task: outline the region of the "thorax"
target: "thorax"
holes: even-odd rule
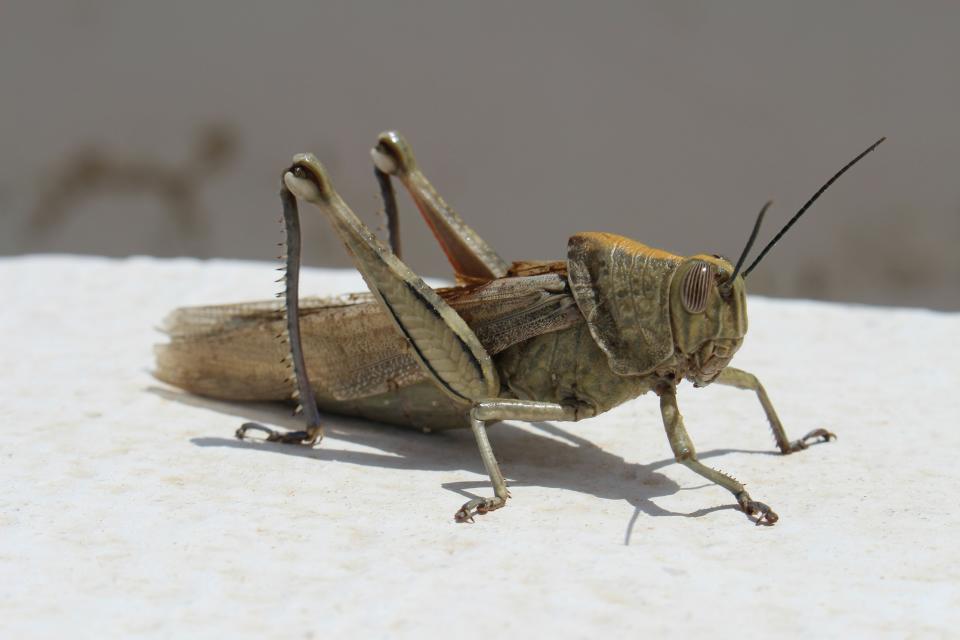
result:
[[[653,389],[659,378],[654,374],[639,376],[621,376],[610,370],[607,355],[597,346],[584,321],[566,329],[538,336],[511,347],[495,357],[504,395],[525,399],[552,402],[578,407],[578,419],[597,415]]]

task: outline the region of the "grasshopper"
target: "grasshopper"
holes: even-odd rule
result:
[[[575,421],[589,418],[651,391],[659,397],[662,419],[676,461],[731,492],[740,508],[758,524],[774,524],[779,516],[767,505],[752,498],[739,481],[700,462],[677,407],[676,385],[686,378],[699,388],[713,382],[755,392],[783,455],[836,437],[822,428],[791,442],[760,381],[753,374],[728,366],[747,332],[745,279],[771,248],[833,182],[885,139],[878,140],[829,179],[746,268],[742,269],[770,203],[762,208],[736,264],[712,253],[682,257],[610,233],[580,232],[569,239],[566,261],[507,263],[444,201],[419,168],[409,143],[396,132],[381,133],[372,155],[388,222],[389,246],[378,239],[337,194],[325,169],[312,154],[299,154],[281,176],[281,197],[286,236],[283,304],[276,301],[176,309],[164,322],[170,341],[157,347],[157,377],[191,392],[220,399],[297,402],[307,421],[305,430],[283,433],[255,423],[242,424],[235,436],[262,430],[267,441],[314,446],[323,436],[319,410],[430,430],[470,426],[495,495],[470,500],[454,513],[459,523],[503,507],[510,495],[487,436],[486,424],[500,420]],[[326,215],[366,282],[370,292],[332,299],[299,298],[300,226],[298,199],[314,205]],[[401,260],[394,178],[406,189],[444,251],[455,273],[457,286],[433,290]]]

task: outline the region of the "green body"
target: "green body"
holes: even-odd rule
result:
[[[500,397],[543,401],[576,407],[578,417],[589,417],[606,411],[653,389],[656,376],[619,376],[608,367],[606,355],[593,340],[584,322],[572,327],[531,338],[493,357],[502,385]],[[435,430],[469,427],[467,416],[469,406],[453,401],[430,381],[426,380],[388,392],[367,397],[340,401],[327,397],[317,396],[320,409],[334,413],[359,416],[392,424]]]
[[[762,386],[754,375],[727,366],[747,332],[745,284],[740,268],[754,241],[766,208],[761,213],[736,268],[722,257],[706,255],[683,258],[610,233],[579,233],[569,240],[566,262],[507,264],[446,204],[419,169],[407,142],[395,132],[386,132],[372,152],[390,229],[398,229],[391,178],[403,183],[453,267],[459,286],[434,291],[401,260],[397,237],[386,247],[335,192],[323,167],[311,154],[298,155],[283,175],[282,199],[287,237],[285,301],[178,309],[165,322],[170,342],[157,348],[157,377],[194,393],[228,400],[273,400],[302,403],[307,429],[284,433],[250,422],[236,432],[241,439],[250,431],[265,432],[269,441],[312,445],[324,436],[319,409],[428,430],[471,427],[496,495],[468,501],[454,516],[461,522],[505,505],[509,494],[485,430],[486,423],[502,420],[578,420],[594,416],[652,390],[659,396],[664,428],[677,461],[732,492],[743,511],[770,525],[778,518],[768,506],[752,500],[740,482],[699,462],[676,403],[676,385],[685,378],[698,387],[715,382],[756,392],[783,454],[805,448],[808,440],[834,437],[822,428],[790,442]],[[340,299],[300,299],[298,294],[300,241],[298,199],[313,203],[326,217],[366,282],[370,292]],[[798,218],[799,213],[743,273],[747,275],[773,243]]]
[[[708,260],[730,272],[730,263],[713,257],[681,258],[615,235],[589,233],[572,237],[567,262],[526,265],[547,274],[501,278],[498,296],[490,300],[482,286],[466,285],[441,291],[490,351],[500,384],[499,397],[549,402],[571,407],[577,419],[596,415],[652,390],[664,381],[674,384],[685,377],[704,385],[716,376],[739,345],[746,328],[745,299],[742,280],[738,281],[732,305],[713,305],[700,315],[685,312],[673,280],[692,262]],[[391,329],[389,316],[366,294],[340,299],[304,299],[301,304],[301,331],[307,368],[320,410],[399,425],[432,430],[468,427],[469,404],[453,398],[430,379],[411,355],[409,345]],[[283,328],[278,302],[178,309],[166,322],[171,343],[158,346],[158,378],[199,394],[229,400],[289,400],[292,388],[283,363],[286,346],[274,338]],[[497,323],[515,325],[517,317],[532,316],[527,337],[493,345],[486,330]],[[564,312],[562,321],[537,321],[537,310],[548,318],[558,316],[558,309]],[[528,283],[552,277],[550,287],[534,287]]]

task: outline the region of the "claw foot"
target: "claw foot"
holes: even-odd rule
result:
[[[755,523],[758,526],[762,524],[769,526],[774,524],[778,521],[779,517],[769,506],[764,503],[752,500],[747,492],[745,490],[736,496],[739,505],[744,512],[749,516],[757,516]]]
[[[506,503],[505,498],[495,497],[493,498],[476,498],[464,504],[456,513],[454,517],[456,522],[474,522],[473,515],[482,515],[489,512],[503,507]]]
[[[820,442],[828,442],[832,439],[837,439],[837,435],[823,428],[811,431],[801,438],[790,443],[788,449],[782,452],[786,454],[806,449],[812,444]],[[814,442],[807,442],[812,440]]]
[[[266,434],[264,441],[269,442],[278,442],[288,444],[299,444],[313,447],[323,436],[322,429],[315,429],[287,432],[283,432],[277,431],[256,423],[250,422],[242,424],[235,433],[236,437],[241,440],[245,439],[247,431],[260,431]]]

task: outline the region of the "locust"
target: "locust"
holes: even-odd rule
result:
[[[500,421],[580,421],[653,391],[658,397],[664,427],[676,462],[731,492],[739,508],[756,524],[773,525],[779,517],[769,505],[753,499],[740,481],[700,462],[677,404],[677,384],[686,379],[701,388],[713,383],[753,391],[763,409],[780,453],[790,454],[837,437],[822,427],[791,441],[758,377],[729,365],[748,331],[745,280],[768,252],[834,181],[885,140],[881,138],[840,169],[802,206],[747,267],[743,269],[770,203],[763,205],[736,263],[713,253],[682,257],[612,233],[583,232],[569,238],[565,260],[505,262],[443,199],[418,166],[409,142],[393,131],[382,133],[371,152],[390,233],[385,243],[338,196],[324,167],[313,154],[298,154],[282,174],[280,193],[285,231],[282,301],[180,308],[168,315],[163,326],[169,341],[156,347],[156,377],[190,392],[223,400],[295,402],[307,421],[303,430],[282,432],[257,423],[245,423],[235,432],[238,439],[262,431],[262,440],[313,447],[324,437],[320,411],[355,416],[425,430],[471,428],[494,495],[468,500],[453,515],[461,523],[505,506],[510,494],[487,435],[487,425]],[[301,239],[298,200],[312,204],[324,214],[352,258],[370,291],[336,298],[299,298]],[[402,261],[394,179],[404,186],[448,259],[457,285],[433,290]]]

